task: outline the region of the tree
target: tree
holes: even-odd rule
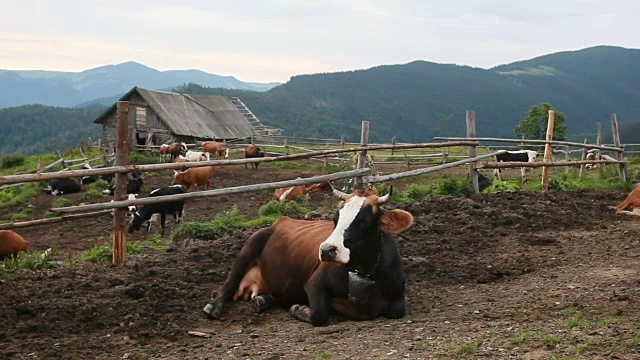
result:
[[[540,140],[544,140],[546,136],[547,125],[548,121],[548,111],[553,109],[551,104],[545,102],[540,106],[534,105],[530,108],[526,117],[520,121],[514,130],[517,137],[522,137],[523,135],[525,139]],[[555,114],[554,129],[553,140],[565,140],[566,136],[567,127],[565,124],[566,119],[563,113],[554,110]]]

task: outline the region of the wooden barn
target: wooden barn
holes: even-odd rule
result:
[[[198,141],[211,140],[225,141],[249,138],[256,135],[278,134],[280,130],[262,125],[258,119],[242,102],[239,98],[221,96],[195,95],[158,91],[135,87],[126,94],[119,101],[129,101],[130,139],[136,139],[130,142],[130,149],[134,150],[143,146],[166,144],[176,141],[194,144]],[[116,102],[93,122],[103,125],[103,138],[107,147],[111,149],[115,148],[116,126]]]

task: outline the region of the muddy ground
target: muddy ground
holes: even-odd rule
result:
[[[276,309],[257,315],[251,303],[239,302],[228,307],[224,321],[207,320],[202,310],[213,290],[222,284],[233,259],[250,233],[239,231],[230,236],[131,255],[124,266],[87,263],[38,272],[24,271],[17,279],[0,282],[0,358],[121,359],[209,359],[232,358],[269,359],[394,359],[398,358],[583,359],[640,359],[639,255],[638,217],[616,215],[606,207],[624,199],[625,192],[554,192],[547,193],[521,193],[430,198],[416,202],[387,205],[411,211],[416,220],[412,228],[396,237],[407,274],[407,314],[403,319],[354,322],[334,317],[328,326],[317,328],[291,319],[286,310]],[[52,247],[61,254],[85,249],[110,239],[111,218],[106,216],[19,231],[39,250]],[[236,203],[244,214],[254,217],[259,206],[270,199],[270,192],[229,195],[229,201],[213,198],[188,202],[187,217],[191,220],[207,220]],[[256,172],[230,167],[218,170],[214,188],[308,176],[314,172],[263,168]],[[328,217],[333,201],[318,193],[308,204]],[[169,172],[146,178],[149,189],[169,182]],[[39,197],[34,203],[38,209],[46,207],[51,197]],[[195,337],[186,333],[195,330],[211,335],[207,338]],[[68,198],[79,203],[79,194]],[[137,233],[130,242],[144,235]]]

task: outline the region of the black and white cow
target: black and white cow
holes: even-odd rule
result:
[[[88,184],[96,182],[98,179],[102,179],[110,183],[113,181],[114,175],[112,174],[104,174],[106,175],[102,175],[98,176],[96,175],[90,176],[86,176],[81,179],[81,183],[84,184]],[[89,163],[85,163],[83,168],[88,169],[101,168],[106,167],[103,165],[92,167]]]
[[[531,163],[535,162],[538,155],[537,151],[527,150],[522,150],[518,151],[508,151],[504,153],[496,155],[496,162],[527,162]],[[494,177],[501,181],[502,181],[501,174],[501,169],[494,169]],[[524,182],[525,179],[525,170],[524,166],[521,170],[521,177]]]
[[[127,194],[136,194],[140,193],[142,185],[143,185],[143,181],[141,177],[137,177],[135,178],[127,181]],[[115,189],[115,185],[111,184],[108,188],[103,191],[104,194],[110,195],[114,195]]]
[[[81,183],[74,179],[57,179],[49,181],[48,187],[43,190],[48,194],[52,194],[56,196],[59,195],[72,193],[76,193],[81,191]]]
[[[587,153],[586,160],[617,160],[612,157],[603,153],[602,155],[598,149],[590,149]],[[601,164],[586,164],[585,167],[587,170],[596,168]]]
[[[176,222],[182,222],[184,215],[184,200],[177,200],[168,202],[144,205],[130,217],[128,232],[132,233],[137,230],[139,230],[144,222],[148,222],[147,231],[150,230],[151,223],[149,222],[154,214],[160,214],[161,236],[164,236],[166,215],[173,215]],[[148,197],[182,194],[187,192],[184,187],[180,185],[174,185],[153,190]]]

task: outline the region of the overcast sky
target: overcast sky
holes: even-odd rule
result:
[[[98,66],[134,60],[159,70],[180,69],[198,69],[222,75],[232,75],[244,81],[287,81],[291,75],[367,68],[378,65],[404,63],[419,59],[443,63],[453,63],[485,68],[563,50],[574,50],[601,44],[640,48],[640,2],[636,0],[370,0],[181,0],[93,1],[57,0],[0,0],[0,69],[33,69],[79,71]]]

